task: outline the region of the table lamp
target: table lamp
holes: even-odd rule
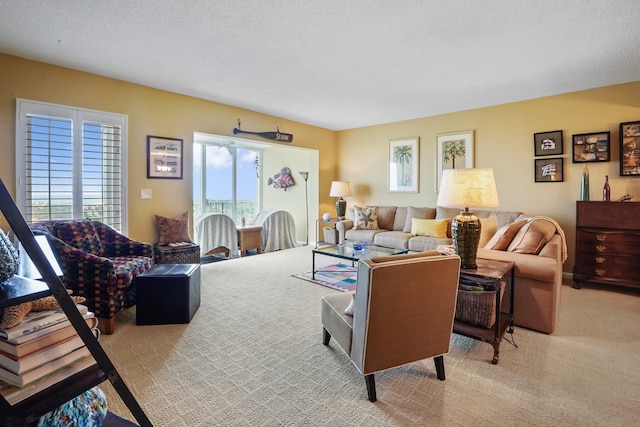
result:
[[[346,201],[341,197],[351,196],[350,182],[337,181],[333,181],[331,185],[330,194],[331,197],[339,197],[336,203],[337,217],[340,221],[341,220],[345,219],[346,209]]]
[[[498,198],[493,171],[492,169],[468,168],[470,169],[445,169],[443,173],[437,202],[437,206],[465,208],[464,210],[452,219],[452,238],[455,251],[461,258],[461,267],[468,269],[477,268],[476,261],[476,256],[480,238],[481,226],[480,219],[470,211],[468,207],[495,207],[499,206]]]

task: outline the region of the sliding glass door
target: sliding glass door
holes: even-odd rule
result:
[[[248,221],[254,218],[260,209],[260,175],[259,171],[260,157],[260,149],[243,145],[237,142],[226,139],[207,138],[203,140],[196,138],[194,142],[194,217],[209,213],[221,213],[229,216],[239,225],[243,216]]]

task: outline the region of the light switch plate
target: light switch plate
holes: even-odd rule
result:
[[[140,191],[140,195],[141,199],[151,199],[152,197],[152,190],[150,189],[141,189]]]

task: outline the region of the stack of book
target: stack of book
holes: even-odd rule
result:
[[[95,361],[65,314],[61,309],[28,313],[20,324],[12,328],[0,330],[0,393],[10,404],[14,404],[64,379],[93,365]],[[86,306],[78,304],[78,309],[91,329],[98,337],[97,320],[93,312],[90,312]]]

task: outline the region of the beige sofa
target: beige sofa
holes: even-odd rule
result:
[[[563,231],[553,219],[544,217],[529,218],[521,212],[477,210],[473,212],[483,221],[483,235],[477,257],[489,259],[515,262],[514,323],[519,326],[550,334],[553,333],[559,307],[562,278],[562,266],[566,258],[566,245]],[[437,249],[440,245],[448,245],[452,244],[450,228],[451,219],[459,213],[459,209],[443,208],[427,208],[384,206],[376,206],[377,227],[372,220],[367,226],[372,229],[354,229],[354,211],[350,210],[351,217],[336,224],[340,242],[351,241],[369,241],[382,246],[405,249],[418,252]],[[415,219],[440,220],[449,220],[445,235],[433,236],[415,235],[411,233],[412,225],[420,222]]]

